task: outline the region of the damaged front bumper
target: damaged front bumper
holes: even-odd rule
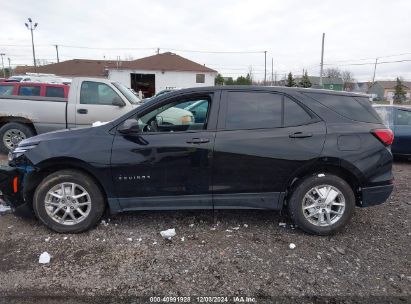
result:
[[[6,202],[11,208],[13,212],[19,215],[26,216],[32,216],[33,214],[32,208],[25,202],[24,197],[24,185],[25,177],[27,170],[22,168],[16,167],[4,166],[0,166],[0,196],[2,200]]]

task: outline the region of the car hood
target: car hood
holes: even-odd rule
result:
[[[93,134],[100,129],[105,129],[109,126],[111,126],[111,122],[106,123],[106,124],[95,127],[76,128],[59,130],[41,134],[33,137],[28,138],[20,142],[19,145],[20,147],[24,146],[33,145],[39,144],[40,142],[54,140],[56,139],[76,137],[80,135],[85,137],[89,133],[90,135]]]

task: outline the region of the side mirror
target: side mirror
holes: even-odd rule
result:
[[[119,97],[114,97],[112,101],[112,105],[120,107],[124,107],[126,105],[124,101]]]
[[[140,133],[140,127],[138,123],[135,119],[128,119],[123,122],[123,124],[116,130],[122,134]]]

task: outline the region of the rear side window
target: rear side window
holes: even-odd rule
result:
[[[348,96],[326,94],[316,93],[306,93],[304,94],[318,101],[325,106],[336,112],[342,116],[352,120],[364,122],[375,123],[381,123],[381,119],[372,107],[367,98]]]
[[[309,123],[312,119],[310,115],[299,105],[288,97],[284,97],[284,125],[285,127],[302,125]]]
[[[50,86],[46,87],[46,97],[59,97],[64,98],[64,88],[62,87],[55,87]]]
[[[0,86],[0,96],[8,96],[12,95],[14,86],[10,85],[3,85],[5,86]]]
[[[282,95],[277,94],[254,92],[228,92],[228,99],[226,119],[226,129],[245,129],[268,128],[282,127]]]
[[[19,88],[18,95],[23,96],[40,96],[40,86],[20,86]]]

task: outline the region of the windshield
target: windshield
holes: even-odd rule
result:
[[[141,100],[128,88],[122,84],[117,82],[114,82],[113,84],[132,104],[137,104],[141,102]]]

